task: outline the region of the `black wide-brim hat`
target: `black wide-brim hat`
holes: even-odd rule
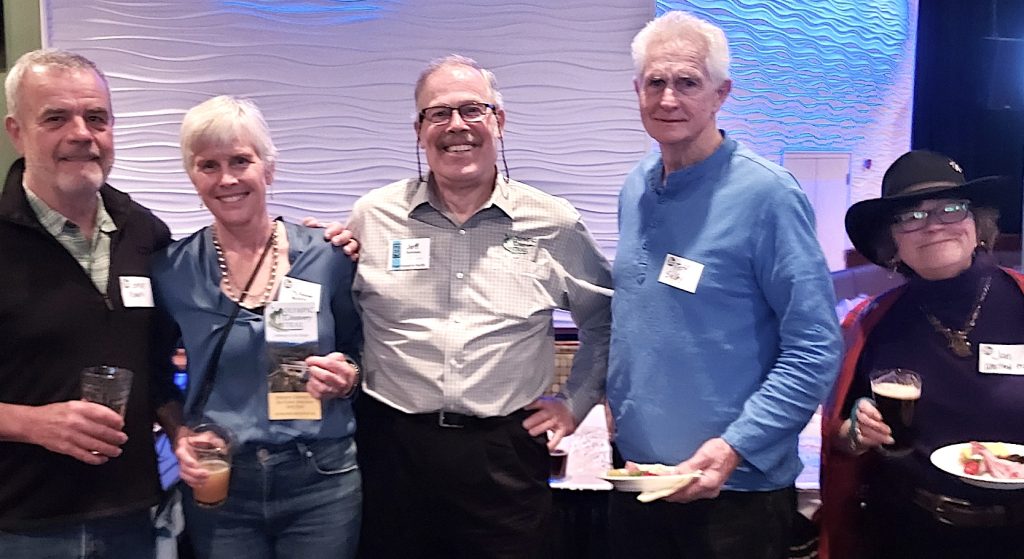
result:
[[[881,197],[858,202],[849,208],[845,217],[846,230],[855,249],[875,264],[885,267],[887,263],[880,260],[877,254],[878,238],[888,234],[895,213],[913,206],[923,200],[947,198],[968,200],[973,208],[987,207],[1003,211],[1012,192],[1007,177],[987,177],[966,181],[961,167],[952,159],[942,154],[925,150],[913,150],[899,157],[887,170],[883,177]]]

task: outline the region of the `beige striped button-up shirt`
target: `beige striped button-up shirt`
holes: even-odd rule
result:
[[[463,224],[456,223],[427,182],[406,179],[370,192],[356,202],[349,225],[361,240],[361,254],[353,289],[363,319],[365,342],[363,366],[365,392],[383,402],[408,414],[446,410],[483,417],[506,415],[538,398],[552,382],[554,371],[554,332],[551,320],[555,308],[568,309],[577,325],[581,342],[563,395],[579,420],[603,394],[609,346],[611,285],[609,265],[573,207],[568,202],[521,183],[499,177],[489,202]],[[429,238],[429,260],[425,269],[393,269],[392,250],[397,241]]]

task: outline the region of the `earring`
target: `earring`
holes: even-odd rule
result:
[[[890,280],[894,278],[898,270],[899,261],[897,258],[893,258],[887,263],[887,267],[889,271],[888,276]]]

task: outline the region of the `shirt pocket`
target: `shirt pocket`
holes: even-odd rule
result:
[[[545,262],[536,262],[525,258],[507,257],[492,260],[480,269],[484,272],[477,283],[485,302],[498,314],[505,317],[522,320],[552,309],[557,306],[552,294],[552,287],[556,281],[550,264]]]

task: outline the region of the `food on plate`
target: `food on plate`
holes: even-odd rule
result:
[[[960,454],[960,461],[963,466],[965,475],[981,476],[986,474],[994,479],[1024,479],[1024,466],[1021,456],[1010,454],[1003,443],[980,443],[972,440],[969,445],[965,445]]]
[[[966,463],[971,460],[981,460],[981,456],[973,451],[972,444],[980,444],[987,448],[989,452],[998,457],[1005,457],[1010,453],[1004,443],[998,442],[994,442],[976,443],[973,441],[961,447],[960,456],[961,463]]]
[[[661,464],[635,464],[629,463],[626,468],[621,468],[608,470],[606,476],[609,477],[635,477],[656,476],[677,475],[679,473],[675,467]]]

